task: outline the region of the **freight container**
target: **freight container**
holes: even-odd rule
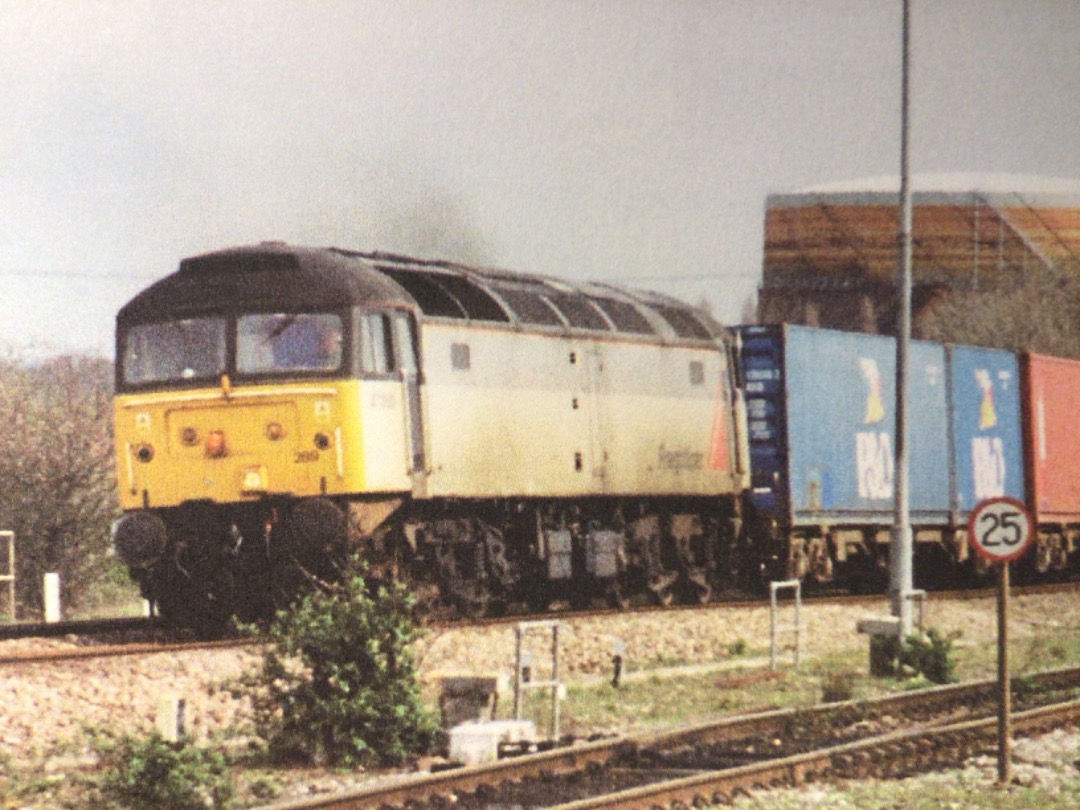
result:
[[[1080,523],[1080,419],[1077,414],[1080,401],[1080,361],[1030,354],[1023,356],[1024,396],[1028,477],[1028,504],[1032,508],[1037,525],[1058,524],[1064,525]]]
[[[1008,351],[964,346],[949,347],[949,378],[952,444],[953,450],[953,500],[955,525],[964,526],[970,511],[981,501],[993,497],[1008,496],[1021,500],[1025,499],[1024,468],[1021,420],[1021,390],[1019,364],[1016,355]]]
[[[895,508],[895,341],[887,337],[786,325],[739,328],[742,368],[745,380],[751,452],[752,499],[756,507],[779,526],[794,529],[801,527],[885,527],[893,524]],[[909,354],[909,424],[910,512],[913,525],[947,525],[952,507],[946,358],[944,346],[913,340]]]

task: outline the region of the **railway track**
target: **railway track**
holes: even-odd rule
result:
[[[64,649],[18,650],[0,656],[0,666],[50,661],[55,662],[89,658],[222,648],[257,644],[258,640],[247,636],[215,640],[184,640],[183,635],[165,628],[160,617],[139,617],[39,624],[21,623],[17,625],[0,626],[0,640],[72,636],[94,643],[81,647]],[[769,600],[745,600],[698,605],[642,606],[622,610],[610,609],[559,612],[554,615],[563,620],[597,618],[683,611],[703,611],[743,609],[768,609]],[[488,627],[552,617],[552,613],[536,615],[518,615],[471,620],[461,619],[428,622],[428,628],[437,630],[468,626]],[[831,594],[812,598],[809,603],[819,605],[880,605],[882,595],[841,595]],[[930,600],[973,600],[992,597],[994,592],[986,589],[935,592],[929,595]],[[1014,595],[1042,595],[1076,589],[1076,583],[1016,586],[1011,590]],[[147,642],[147,634],[157,637]]]
[[[20,651],[0,657],[0,667],[39,663],[59,663],[87,659],[96,659],[155,654],[185,652],[214,649],[228,649],[243,646],[250,646],[260,643],[254,639],[224,639],[226,640],[208,641],[133,643],[101,645],[68,649],[49,649]]]
[[[434,630],[469,625],[480,627],[513,624],[520,622],[557,618],[565,620],[624,615],[636,615],[694,610],[703,611],[745,609],[769,609],[770,599],[743,597],[722,601],[708,602],[703,604],[637,605],[626,608],[609,607],[596,609],[560,610],[539,614],[510,614],[492,617],[475,618],[433,619],[425,623]],[[880,606],[885,594],[811,593],[804,592],[802,599],[805,604],[825,605]],[[943,601],[947,600],[968,601],[993,598],[997,591],[992,587],[985,587],[926,592],[929,601]],[[1009,592],[1014,596],[1044,595],[1075,591],[1080,586],[1078,582],[1012,585]],[[781,603],[790,603],[790,596],[781,597]]]
[[[741,792],[839,778],[891,777],[959,764],[976,753],[993,750],[996,745],[995,681],[985,681],[884,697],[869,701],[828,704],[809,709],[769,711],[676,730],[601,741],[502,760],[490,765],[463,768],[341,794],[274,805],[274,810],[342,810],[346,808],[483,808],[512,807],[581,810],[588,808],[638,808],[685,807],[724,802]],[[1080,667],[1043,673],[1013,684],[1018,710],[1013,716],[1014,736],[1031,735],[1080,721],[1080,701],[1059,699],[1080,687]]]
[[[23,622],[0,624],[0,641],[30,638],[53,638],[67,636],[87,637],[114,634],[145,632],[163,629],[166,625],[162,617],[115,617],[95,619],[54,622]]]

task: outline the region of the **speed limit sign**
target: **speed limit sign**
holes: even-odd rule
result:
[[[977,552],[985,558],[993,562],[1008,562],[1018,558],[1026,551],[1034,536],[1033,521],[1026,507],[1016,499],[1007,497],[997,497],[980,502],[971,513],[968,524],[968,535]]]

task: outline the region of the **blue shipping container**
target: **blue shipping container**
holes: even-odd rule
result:
[[[895,343],[892,338],[787,325],[739,328],[749,424],[753,495],[756,506],[784,525],[890,525],[895,511]],[[947,524],[950,510],[950,450],[945,347],[915,341],[909,353],[909,415],[910,508],[913,525]]]
[[[1025,497],[1021,416],[1020,379],[1016,355],[1002,350],[958,346],[952,347],[949,367],[955,480],[954,504],[961,525],[966,522],[968,512],[982,500],[993,497],[1010,496],[1022,501]]]

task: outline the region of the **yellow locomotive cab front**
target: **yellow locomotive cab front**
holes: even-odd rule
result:
[[[301,497],[365,492],[359,400],[360,381],[350,380],[318,384],[284,384],[227,390],[223,387],[117,397],[115,418],[122,508],[126,509],[174,507],[192,499],[234,504],[270,495]]]

